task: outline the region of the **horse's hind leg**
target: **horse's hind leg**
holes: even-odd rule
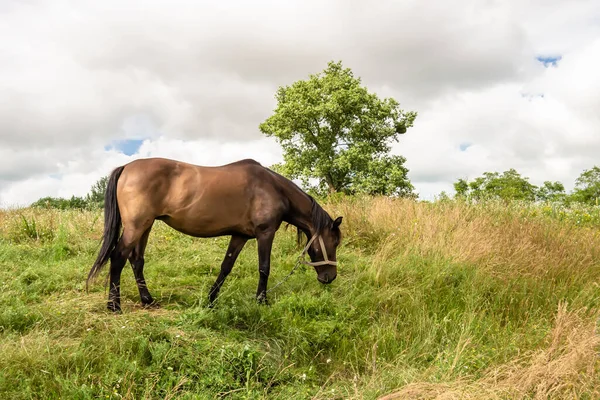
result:
[[[209,304],[211,307],[217,297],[221,287],[226,277],[229,275],[236,260],[248,239],[240,236],[233,235],[231,238],[226,255],[221,265],[221,269],[218,277],[211,289],[209,293]]]
[[[110,274],[109,272],[110,286],[107,307],[110,310],[114,312],[120,311],[121,307],[120,306],[121,301],[120,292],[120,279],[122,270],[126,263],[127,259],[145,231],[147,227],[141,229],[125,227],[122,235],[114,251],[112,252],[110,260]]]
[[[259,280],[256,297],[259,303],[264,304],[268,304],[267,297],[267,285],[270,272],[270,261],[272,246],[275,234],[275,231],[266,231],[257,236],[259,264]]]
[[[129,256],[129,260],[131,264],[140,296],[141,301],[144,306],[156,305],[147,287],[143,272],[145,262],[144,255],[150,232],[152,227],[150,227],[145,231],[137,244]]]

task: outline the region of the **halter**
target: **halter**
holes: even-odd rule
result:
[[[303,251],[300,257],[300,262],[304,264],[309,265],[314,267],[326,265],[331,265],[336,266],[338,262],[329,260],[322,236],[317,234],[315,234],[309,241]],[[313,262],[304,260],[305,255],[307,254],[308,250],[317,237],[318,237],[324,259],[323,261]]]
[[[329,260],[323,240],[321,236],[316,233],[309,241],[305,247],[297,260],[295,265],[287,276],[274,286],[266,290],[265,293],[267,293],[275,289],[282,284],[293,274],[300,264],[304,264],[316,267],[324,265],[331,265],[336,266],[338,262]],[[318,236],[319,242],[324,257],[324,261],[315,262],[307,261],[304,259],[311,245],[316,239]]]

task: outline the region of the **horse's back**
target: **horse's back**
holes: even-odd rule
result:
[[[178,161],[160,158],[136,160],[126,165],[119,181],[118,192],[119,204],[124,220],[130,220],[132,224],[136,224],[136,220],[144,221],[150,218],[160,218],[176,229],[189,234],[199,236],[209,236],[231,231],[242,231],[249,234],[257,214],[262,214],[278,207],[280,201],[275,181],[269,171],[254,160],[248,159],[220,166],[212,167],[200,166]]]
[[[196,169],[212,171],[213,170],[224,170],[239,167],[250,167],[255,166],[264,169],[264,167],[257,161],[253,159],[244,159],[218,166],[207,166],[197,165],[181,161],[165,158],[156,157],[152,158],[137,159],[125,165],[125,168],[131,170],[144,170],[146,175],[160,176],[162,174]]]

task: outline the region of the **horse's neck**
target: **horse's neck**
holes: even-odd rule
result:
[[[308,235],[314,234],[312,210],[312,201],[306,194],[296,187],[286,193],[289,201],[290,207],[286,221],[297,227],[303,231]]]
[[[292,181],[275,172],[271,171],[275,178],[276,184],[284,195],[288,200],[289,207],[284,218],[285,222],[292,224],[309,236],[311,236],[315,233],[313,225],[313,214],[312,199]]]

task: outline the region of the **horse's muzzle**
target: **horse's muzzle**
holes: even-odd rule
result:
[[[318,281],[324,284],[329,284],[335,280],[336,279],[336,275],[333,275],[331,278],[328,273],[324,273],[322,277],[320,276],[317,277]]]

